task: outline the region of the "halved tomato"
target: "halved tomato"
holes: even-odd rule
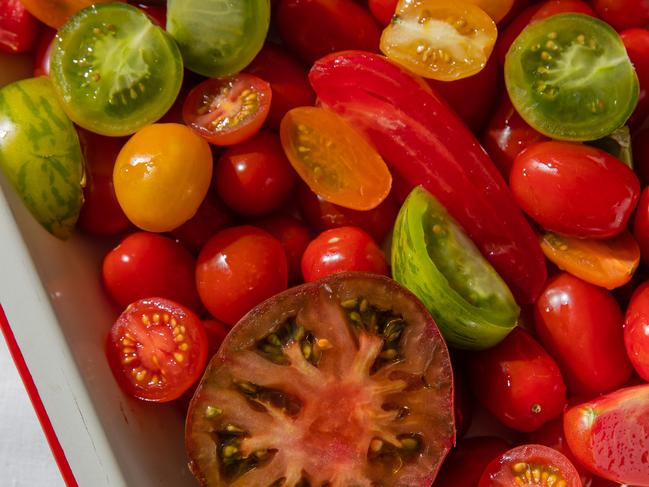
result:
[[[346,273],[288,290],[256,307],[233,328],[209,366],[191,402],[186,425],[186,445],[192,470],[202,485],[250,487],[263,485],[429,487],[454,440],[452,371],[447,349],[430,315],[413,295],[388,278],[359,273]]]
[[[209,79],[201,83],[190,91],[183,106],[183,119],[186,124],[212,144],[221,146],[232,145],[252,137],[260,129],[267,117],[271,102],[272,92],[269,84],[253,75],[245,74],[240,74],[230,77]]]

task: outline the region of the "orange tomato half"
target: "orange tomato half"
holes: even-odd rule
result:
[[[125,0],[21,0],[21,2],[29,12],[41,21],[49,26],[58,29],[68,19],[77,12],[91,5],[99,3],[117,2]]]

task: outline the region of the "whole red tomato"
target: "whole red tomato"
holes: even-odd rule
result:
[[[649,382],[649,282],[644,282],[635,292],[627,309],[624,326],[624,339],[627,352],[632,364],[636,371],[645,381]]]
[[[634,27],[643,27],[649,24],[649,0],[593,0],[594,7],[600,17],[619,31]]]
[[[208,359],[217,352],[229,331],[229,327],[221,322],[213,319],[207,319],[202,321],[207,336],[208,344]]]
[[[310,232],[304,224],[295,218],[288,216],[278,216],[267,218],[257,222],[258,226],[276,238],[282,245],[286,254],[288,267],[289,284],[296,284],[302,281],[301,262],[304,253],[311,240]]]
[[[622,32],[621,37],[637,74],[640,85],[640,90],[638,102],[634,111],[628,123],[633,128],[641,126],[649,115],[649,31],[645,28],[632,28]]]
[[[387,26],[390,22],[395,12],[398,0],[368,0],[368,5],[370,10],[375,17],[383,26]]]
[[[642,261],[647,265],[649,265],[649,187],[646,187],[642,192],[634,217],[633,224],[633,234],[640,248]]]

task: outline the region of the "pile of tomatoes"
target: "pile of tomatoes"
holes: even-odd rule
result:
[[[75,229],[113,244],[100,270],[105,290],[121,314],[107,328],[106,356],[117,382],[131,397],[154,402],[177,401],[187,412],[186,444],[192,472],[203,485],[270,486],[535,486],[562,487],[649,486],[649,116],[649,0],[170,0],[163,2],[0,0],[0,51],[35,54],[34,77],[0,89],[0,166],[36,219],[54,236],[66,240]],[[476,436],[472,427],[473,403],[502,436]]]

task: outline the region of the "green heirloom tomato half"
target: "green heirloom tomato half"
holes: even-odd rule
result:
[[[77,220],[82,203],[83,159],[77,132],[58,101],[50,81],[44,77],[19,81],[0,89],[0,166],[35,218],[51,233],[62,240],[69,237]]]
[[[251,62],[263,46],[270,23],[270,0],[167,0],[167,30],[176,40],[181,50],[185,66],[189,69],[204,76],[213,77],[227,76],[239,72]]]
[[[419,186],[411,192],[400,210],[394,229],[391,260],[394,279],[418,296],[434,317],[447,342],[458,348],[479,350],[491,347],[500,342],[516,325],[520,311],[508,287],[479,251],[463,230],[432,195]]]

